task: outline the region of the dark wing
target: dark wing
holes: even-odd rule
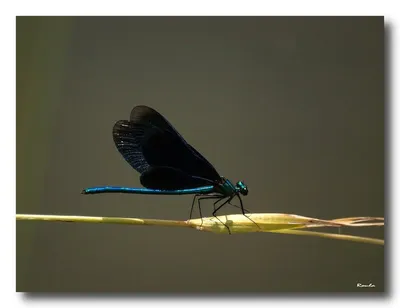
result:
[[[113,138],[116,146],[118,150],[124,158],[134,169],[140,173],[142,173],[149,169],[150,167],[143,154],[141,145],[141,141],[144,137],[144,130],[141,130],[138,126],[134,126],[130,121],[124,120],[120,120],[114,125],[113,132]]]
[[[174,168],[168,167],[150,167],[148,170],[141,174],[140,180],[142,185],[147,188],[169,190],[186,189],[199,187],[213,185],[213,183],[205,179],[201,178],[196,178],[187,174],[180,170]]]
[[[113,132],[114,140],[118,149],[123,156],[133,168],[142,173],[148,170],[150,166],[159,166],[175,168],[191,176],[201,177],[213,181],[219,181],[220,177],[212,165],[199,153],[186,142],[183,138],[163,116],[151,108],[144,106],[136,106],[131,113],[130,122],[126,121],[120,121],[115,124]]]

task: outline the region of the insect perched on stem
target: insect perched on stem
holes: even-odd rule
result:
[[[120,120],[113,127],[113,138],[117,148],[124,158],[134,169],[140,173],[140,182],[146,188],[139,188],[108,186],[87,188],[82,191],[83,194],[115,193],[173,195],[194,194],[190,215],[191,219],[196,198],[201,218],[202,218],[200,200],[215,199],[213,217],[224,205],[229,204],[239,207],[230,203],[234,197],[238,197],[243,215],[248,211],[244,209],[242,200],[240,195],[246,196],[249,192],[247,187],[241,180],[235,185],[227,179],[219,175],[213,166],[196,150],[186,142],[183,138],[163,116],[148,106],[135,106],[131,112],[129,120]]]

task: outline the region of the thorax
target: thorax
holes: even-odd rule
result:
[[[216,186],[216,192],[220,193],[226,196],[230,196],[236,194],[236,188],[231,181],[223,177],[221,177],[221,180],[218,186]]]

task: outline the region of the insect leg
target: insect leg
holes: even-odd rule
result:
[[[247,213],[250,213],[250,211],[244,208],[243,208],[240,206],[233,204],[230,202],[227,203],[237,208],[241,209],[243,214],[244,214],[243,211]]]
[[[239,194],[235,195],[237,196],[240,202],[240,207],[242,211],[243,215],[245,215],[245,210],[243,206],[242,200]]]
[[[215,209],[214,209],[213,213],[212,215],[222,223],[228,230],[229,234],[231,234],[229,227],[224,223],[216,216],[216,212],[220,209],[227,203],[228,203],[232,200],[233,196],[230,196],[230,197]],[[219,200],[217,200],[214,204],[214,208],[215,208],[215,204],[222,200],[226,199],[224,197]]]
[[[202,217],[201,207],[200,200],[209,199],[220,199],[217,202],[222,198],[219,196],[215,196],[215,195],[213,196],[204,196],[197,199],[199,211],[200,217],[202,222],[200,226],[201,226],[203,222]]]
[[[250,212],[245,209],[244,209],[242,200],[239,194],[235,195],[237,196],[240,202],[240,206],[242,210],[242,214],[256,225],[261,229],[257,223],[256,223],[249,217],[245,214],[245,210],[246,212]]]
[[[197,197],[202,195],[200,194],[195,194],[193,199],[191,208],[190,212],[190,216],[189,219],[191,219],[194,205],[196,198]]]

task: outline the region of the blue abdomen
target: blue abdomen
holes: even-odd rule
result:
[[[113,186],[105,186],[101,187],[97,187],[87,188],[82,191],[83,194],[87,194],[110,193],[119,193],[142,194],[166,195],[173,195],[194,194],[206,194],[210,193],[215,192],[214,186],[206,186],[195,188],[186,189],[170,190],[151,189],[145,188],[136,188]]]

